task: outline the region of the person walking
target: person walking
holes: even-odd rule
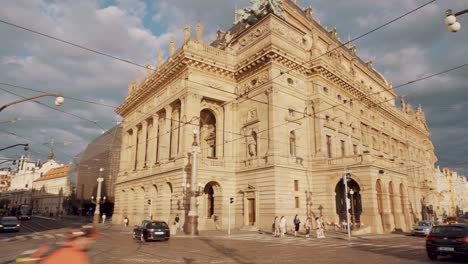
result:
[[[296,214],[294,219],[293,222],[293,223],[295,227],[294,235],[296,238],[300,227],[300,222],[301,224],[299,217],[298,219],[298,215]]]
[[[280,229],[280,237],[284,237],[286,232],[286,218],[283,216],[281,216],[279,225]]]
[[[279,231],[279,223],[278,216],[275,216],[272,226],[272,232],[274,236],[275,237],[279,236],[280,232]]]
[[[178,214],[177,214],[174,221],[175,227],[175,233],[176,235],[179,230],[180,225],[179,223],[180,219]]]
[[[306,235],[305,233],[305,238],[310,238],[310,231],[312,224],[311,218],[309,217],[308,216],[304,224],[305,231]]]
[[[325,230],[326,230],[326,226],[324,218],[323,214],[322,216],[321,214],[320,219],[322,225],[322,229]]]
[[[80,230],[74,231],[68,234],[68,240],[59,244],[48,245],[46,244],[39,248],[28,257],[26,258],[17,258],[16,262],[38,263],[51,264],[60,264],[64,263],[71,264],[86,264],[91,263],[86,253],[92,246],[100,235],[93,226],[83,226]],[[30,260],[34,258],[34,262]]]
[[[127,216],[125,216],[124,219],[124,223],[125,227],[128,227],[129,223],[129,220]]]
[[[106,215],[107,214],[103,213],[102,218],[102,224],[105,224],[106,219]]]
[[[322,224],[319,217],[317,217],[315,218],[316,224],[316,228],[317,238],[325,238],[323,230]]]

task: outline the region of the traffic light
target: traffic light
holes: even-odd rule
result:
[[[234,198],[232,197],[230,197],[230,204],[233,204],[234,202]]]
[[[148,199],[147,202],[148,205],[151,205],[152,203],[151,199]]]

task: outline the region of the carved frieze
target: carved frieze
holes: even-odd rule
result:
[[[270,32],[270,30],[267,24],[264,24],[259,26],[251,32],[241,39],[239,41],[239,45],[238,49],[241,50],[253,43],[253,42],[269,32]]]
[[[247,93],[253,89],[262,85],[267,82],[271,79],[270,72],[266,70],[253,77],[250,78],[239,85],[239,89],[238,91],[239,95],[242,95]]]

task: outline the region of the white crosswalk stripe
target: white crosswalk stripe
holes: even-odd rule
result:
[[[265,243],[270,243],[273,245],[293,245],[318,248],[332,248],[337,249],[354,248],[378,253],[387,251],[400,252],[418,251],[424,249],[424,246],[420,246],[400,244],[396,245],[377,243],[370,243],[367,241],[349,241],[337,238],[332,238],[318,239],[313,237],[309,239],[302,237],[294,237],[288,236],[281,238],[266,234],[250,233],[252,234],[242,234],[229,236],[223,236],[222,238],[226,239],[246,241],[253,241]]]

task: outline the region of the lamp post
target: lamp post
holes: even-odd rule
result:
[[[444,19],[444,23],[448,26],[448,30],[451,32],[458,32],[461,28],[461,24],[458,22],[457,21],[456,17],[466,13],[468,13],[468,9],[460,11],[456,13],[452,13],[454,12],[450,9],[446,10],[446,18]]]
[[[318,209],[320,212],[320,216],[324,215],[322,213],[322,212],[324,208],[321,204],[320,204],[318,208]]]
[[[27,151],[29,150],[29,144],[25,143],[27,144],[17,144],[13,145],[3,148],[0,149],[0,151],[1,151],[12,148],[18,146],[24,146],[24,150]]]
[[[97,188],[96,201],[96,205],[93,219],[93,223],[97,224],[98,223],[100,222],[100,207],[101,191],[102,183],[104,180],[103,176],[102,178],[102,173],[104,170],[104,168],[99,168],[100,176],[101,177],[97,178],[98,185]]]
[[[6,108],[12,105],[27,101],[32,100],[43,97],[52,96],[52,97],[56,97],[55,102],[54,102],[56,106],[60,106],[63,105],[64,99],[63,95],[62,94],[48,93],[44,93],[38,95],[14,101],[10,103],[6,104],[1,107],[0,108],[0,112]]]
[[[193,133],[193,140],[191,152],[192,152],[192,166],[191,189],[189,193],[190,195],[190,209],[188,215],[188,224],[189,222],[187,233],[194,236],[199,234],[198,229],[198,214],[197,201],[197,197],[200,193],[200,185],[197,191],[197,156],[200,151],[200,148],[197,141],[198,130],[194,128]]]

